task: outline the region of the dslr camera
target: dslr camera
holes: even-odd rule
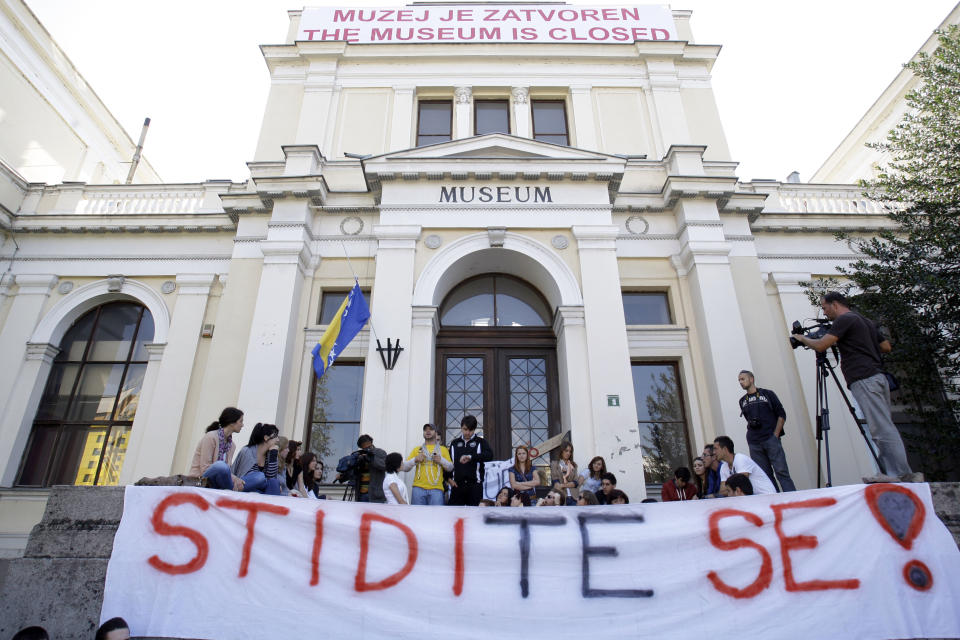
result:
[[[799,321],[793,321],[791,334],[796,335],[803,335],[810,339],[819,339],[826,335],[832,324],[830,320],[813,320],[811,324],[805,326]],[[804,344],[791,336],[790,343],[793,349],[803,346],[806,348]]]

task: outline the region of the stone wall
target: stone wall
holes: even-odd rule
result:
[[[92,638],[98,624],[108,560],[111,554],[113,539],[123,511],[123,487],[64,487],[53,487],[42,521],[33,529],[23,557],[0,562],[0,639],[10,638],[18,629],[31,625],[42,625],[53,638],[67,640]],[[931,483],[936,514],[945,523],[960,547],[960,483]]]

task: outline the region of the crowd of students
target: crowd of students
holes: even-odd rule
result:
[[[357,450],[339,461],[336,481],[349,483],[356,501],[396,504],[484,506],[577,506],[630,504],[628,495],[617,487],[617,477],[607,470],[605,458],[595,455],[583,469],[575,462],[573,444],[564,441],[548,472],[534,468],[532,451],[525,445],[515,446],[512,464],[505,471],[506,481],[493,499],[483,497],[486,469],[493,459],[493,450],[477,432],[477,418],[468,415],[462,419],[460,434],[447,446],[441,445],[436,428],[428,423],[423,426],[423,443],[413,448],[406,457],[377,448],[369,435],[359,436]],[[237,452],[232,437],[243,429],[243,411],[229,406],[209,425],[194,454],[189,475],[200,477],[200,485],[219,489],[321,499],[322,463],[312,452],[302,453],[302,443],[281,437],[275,424],[256,423],[245,446]],[[732,439],[721,435],[694,460],[693,471],[681,466],[661,488],[661,501],[679,501],[777,492],[773,484],[760,467],[745,454],[735,453]],[[400,473],[414,471],[410,493]]]

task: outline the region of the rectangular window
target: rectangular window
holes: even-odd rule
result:
[[[637,412],[639,437],[643,453],[645,476],[648,485],[661,484],[673,477],[674,470],[681,466],[691,468],[690,446],[685,416],[682,391],[676,363],[665,363],[633,362],[632,373]]]
[[[475,114],[475,135],[483,135],[495,133],[510,133],[509,110],[509,100],[474,100]]]
[[[307,436],[308,450],[316,454],[324,465],[324,482],[332,482],[336,476],[336,467],[340,458],[355,450],[360,427],[364,371],[364,362],[343,362],[337,361],[319,380],[315,377],[310,425]]]
[[[452,137],[452,101],[419,101],[418,108],[417,140],[416,147],[450,141]]]
[[[349,290],[342,290],[340,291],[324,291],[321,298],[320,310],[318,324],[325,325],[330,323],[334,318],[338,310],[349,292]],[[372,306],[372,301],[369,289],[361,289],[368,306]]]
[[[672,324],[667,292],[623,292],[622,295],[626,325],[661,325]]]
[[[569,140],[564,100],[531,100],[532,111],[533,139],[564,146],[569,146]]]

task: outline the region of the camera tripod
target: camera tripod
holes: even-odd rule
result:
[[[816,353],[817,388],[816,397],[817,404],[816,413],[816,434],[818,453],[817,488],[821,487],[823,452],[825,451],[826,472],[827,478],[826,487],[832,487],[832,478],[829,441],[830,419],[827,379],[832,377],[844,401],[881,473],[885,473],[885,467],[878,457],[862,424],[858,418],[855,410],[837,376],[833,367],[828,360],[826,351]]]

